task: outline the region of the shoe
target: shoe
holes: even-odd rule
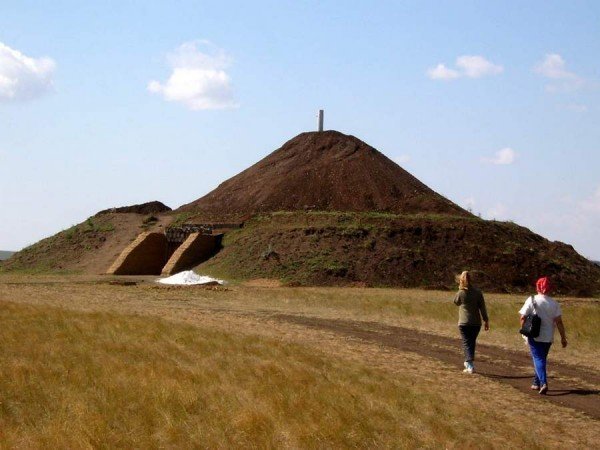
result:
[[[546,395],[546,394],[548,390],[548,386],[545,384],[541,386],[539,392],[540,395]]]
[[[464,363],[465,369],[462,371],[465,373],[472,374],[474,370],[473,364],[468,362],[466,362]]]
[[[538,391],[540,390],[540,386],[535,384],[532,384],[530,389],[533,390],[538,390]]]

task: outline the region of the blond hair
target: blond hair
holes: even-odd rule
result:
[[[471,277],[469,272],[468,271],[464,271],[459,275],[457,275],[457,281],[459,285],[459,289],[463,289],[468,290],[471,286]]]

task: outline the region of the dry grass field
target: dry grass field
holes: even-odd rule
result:
[[[461,354],[456,341],[456,311],[449,292],[384,289],[314,288],[284,288],[267,281],[221,288],[161,287],[141,277],[134,286],[111,285],[108,278],[1,275],[0,284],[0,448],[417,448],[593,448],[600,441],[600,420],[596,415],[600,385],[600,302],[596,299],[561,299],[570,345],[567,349],[553,348],[550,355],[551,386],[569,386],[546,399],[516,387],[529,385],[525,346],[516,332],[521,297],[495,295],[487,296],[493,330],[480,336],[482,368],[505,365],[515,376],[465,375],[460,371]],[[424,351],[406,345],[409,339],[416,336]]]

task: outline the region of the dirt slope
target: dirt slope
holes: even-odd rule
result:
[[[172,211],[159,201],[103,211],[84,222],[23,250],[2,264],[2,270],[67,271],[103,273],[126,246],[142,231],[161,228],[171,223],[247,222],[243,229],[226,233],[223,250],[200,268],[231,279],[274,278],[301,285],[337,285],[360,284],[379,286],[426,287],[444,288],[454,286],[454,274],[466,269],[475,271],[481,286],[490,291],[526,292],[539,275],[553,275],[561,288],[561,293],[582,296],[600,293],[600,267],[582,257],[566,244],[551,242],[515,224],[481,220],[436,193],[382,154],[357,138],[334,131],[300,134],[254,165],[223,183],[208,195]]]
[[[384,155],[357,138],[334,131],[302,133],[254,165],[223,183],[216,189],[200,199],[178,208],[175,212],[192,212],[211,218],[243,218],[260,212],[289,211],[308,209],[326,211],[378,211],[400,213],[439,213],[466,216],[470,214],[429,188]]]
[[[161,230],[171,222],[172,216],[150,216],[143,214],[102,212],[77,225],[38,242],[16,253],[9,259],[3,262],[1,269],[5,271],[52,272],[68,272],[97,274],[104,273],[125,247],[143,231],[148,230]]]
[[[361,284],[376,286],[422,287],[443,289],[455,287],[454,275],[465,269],[474,271],[479,285],[488,291],[501,292],[528,292],[538,276],[553,275],[561,294],[591,296],[600,293],[600,268],[577,253],[571,246],[558,242],[551,242],[525,228],[512,223],[488,221],[473,217],[430,215],[387,215],[368,213],[316,213],[279,213],[262,216],[247,222],[244,228],[226,235],[223,251],[198,268],[228,278],[279,278],[293,284],[308,285],[338,285]]]
[[[100,215],[110,213],[122,213],[151,214],[158,214],[165,213],[171,211],[171,208],[165,205],[159,201],[152,201],[146,203],[133,205],[129,206],[120,207],[116,207],[100,211],[95,215]]]

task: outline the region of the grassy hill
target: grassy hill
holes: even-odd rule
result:
[[[334,131],[321,133],[302,133],[252,166],[224,182],[205,196],[174,210],[157,201],[102,211],[83,222],[24,249],[2,264],[1,271],[104,273],[124,249],[143,231],[161,231],[172,224],[244,223],[243,229],[226,233],[223,250],[199,268],[229,279],[276,278],[295,285],[353,285],[415,287],[445,289],[454,287],[454,275],[466,269],[473,271],[479,285],[491,292],[530,292],[537,276],[548,275],[554,276],[559,293],[584,296],[600,293],[600,267],[578,254],[570,245],[550,241],[514,223],[482,220],[437,193],[374,148],[357,138]]]
[[[20,251],[2,265],[2,271],[23,271],[31,273],[65,272],[72,273],[90,273],[97,274],[104,273],[125,247],[143,231],[156,229],[160,230],[171,221],[171,216],[142,214],[134,213],[102,212],[94,216],[90,217],[83,222],[42,240]]]
[[[560,294],[591,296],[600,293],[600,267],[580,255],[568,244],[551,242],[525,228],[509,222],[486,221],[474,216],[461,217],[456,215],[325,212],[278,212],[259,215],[247,221],[241,229],[228,232],[225,237],[222,250],[213,258],[199,266],[198,270],[231,280],[245,280],[255,278],[274,278],[291,285],[339,285],[415,287],[433,289],[455,289],[454,276],[464,270],[472,270],[480,287],[493,292],[530,292],[538,276],[551,275],[555,280]],[[42,273],[60,272],[95,274],[104,273],[121,251],[142,231],[151,230],[159,231],[179,220],[176,214],[149,216],[133,213],[107,213],[91,217],[81,223],[24,249],[2,264],[2,272],[19,271]],[[186,214],[185,221],[193,224],[199,218]]]
[[[558,242],[551,242],[525,228],[509,222],[486,221],[478,218],[437,215],[402,215],[371,213],[286,213],[282,212],[255,217],[241,228],[226,235],[223,250],[197,269],[227,278],[278,278],[295,285],[352,285],[418,287],[445,289],[455,288],[454,275],[465,269],[473,271],[479,285],[489,291],[502,292],[529,292],[540,275],[552,275],[560,293],[587,296],[600,292],[600,268],[577,253],[571,246]]]

